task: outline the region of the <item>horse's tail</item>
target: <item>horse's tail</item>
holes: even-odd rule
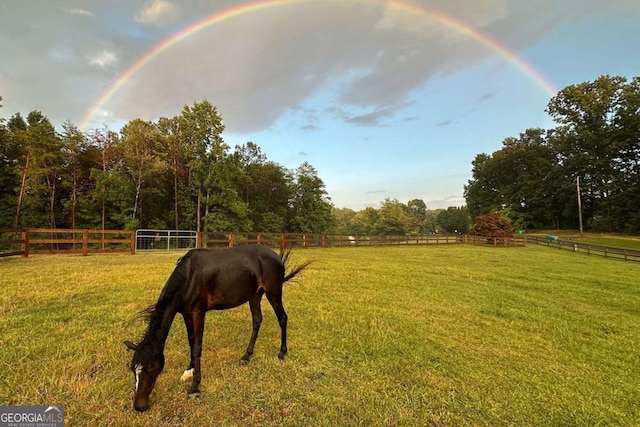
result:
[[[281,246],[280,251],[280,257],[286,270],[290,271],[286,272],[282,283],[289,281],[293,279],[301,272],[312,263],[312,261],[308,261],[301,264],[290,267],[289,264],[289,259],[291,252],[291,248],[286,248],[283,246]]]

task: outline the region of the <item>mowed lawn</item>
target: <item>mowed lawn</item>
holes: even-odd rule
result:
[[[154,302],[180,253],[40,256],[0,259],[0,405],[64,405],[66,426],[248,425],[273,426],[431,425],[438,426],[549,426],[640,425],[640,265],[536,246],[500,248],[453,245],[449,246],[319,249],[294,251],[293,261],[315,260],[298,283],[285,284],[284,301],[289,317],[289,353],[284,363],[277,360],[279,328],[267,300],[263,300],[264,320],[252,362],[246,367],[238,363],[249,339],[251,323],[248,306],[208,314],[204,337],[202,395],[199,400],[187,400],[187,385],[178,380],[188,363],[188,347],[181,317],[177,316],[167,343],[165,368],[152,395],[150,412],[139,414],[132,410],[134,378],[128,367],[131,357],[122,340],[138,340],[146,325],[133,314]]]

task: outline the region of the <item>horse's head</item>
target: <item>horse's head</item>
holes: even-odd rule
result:
[[[162,351],[154,351],[138,344],[137,345],[129,341],[124,341],[127,348],[134,351],[130,367],[134,375],[135,383],[134,398],[133,402],[135,411],[143,412],[149,409],[149,397],[155,385],[157,378],[162,371],[164,366],[164,356]]]

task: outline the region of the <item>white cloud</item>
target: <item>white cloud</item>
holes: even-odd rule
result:
[[[176,6],[167,0],[152,0],[145,4],[140,12],[135,17],[136,22],[144,24],[161,25],[169,23],[176,19],[178,10]]]
[[[93,13],[89,11],[82,9],[75,8],[73,9],[68,10],[68,13],[72,15],[89,16],[93,16]]]
[[[102,68],[105,68],[118,61],[117,55],[112,52],[104,50],[94,56],[89,58],[89,62],[93,65],[98,66]]]

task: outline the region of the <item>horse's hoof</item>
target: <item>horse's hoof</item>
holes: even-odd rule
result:
[[[192,368],[184,371],[184,372],[180,378],[181,381],[187,381],[193,378],[194,368]]]
[[[188,397],[190,400],[194,400],[199,399],[201,395],[200,392],[189,393]]]
[[[243,359],[245,358],[241,359],[240,360],[240,365],[248,365],[249,363],[249,359]]]

